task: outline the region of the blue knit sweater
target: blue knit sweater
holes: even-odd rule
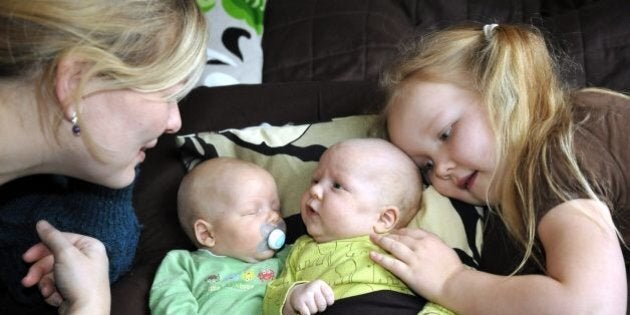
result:
[[[132,265],[140,234],[140,227],[132,203],[133,185],[117,190],[109,189],[72,178],[50,175],[36,175],[15,180],[0,187],[0,276],[3,284],[18,302],[29,304],[41,303],[42,299],[36,286],[27,290],[19,283],[27,272],[29,265],[23,262],[21,256],[30,247],[39,242],[35,227],[36,222],[41,219],[46,219],[54,226],[63,231],[72,232],[91,236],[104,242],[109,260],[109,272],[110,282],[114,283],[119,277],[129,270]]]

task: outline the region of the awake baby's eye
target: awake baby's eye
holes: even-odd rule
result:
[[[343,188],[342,185],[338,183],[334,183],[333,186],[334,189],[341,189]]]
[[[441,133],[439,137],[441,141],[445,141],[446,140],[450,137],[452,129],[450,126],[449,128],[445,130],[445,131]]]

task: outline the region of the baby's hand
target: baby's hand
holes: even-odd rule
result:
[[[334,304],[334,295],[330,286],[322,280],[316,280],[308,283],[300,284],[293,287],[285,304],[283,310],[284,315],[294,314],[307,315],[323,312],[328,306]]]

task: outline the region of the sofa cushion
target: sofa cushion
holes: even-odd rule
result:
[[[412,32],[414,23],[407,6],[414,1],[397,1],[383,0],[375,1],[353,0],[299,0],[275,0],[268,3],[265,13],[265,33],[262,40],[264,54],[263,82],[308,81],[353,80],[375,79],[384,63],[396,52],[397,43],[401,37]]]
[[[480,23],[524,23],[533,24],[541,28],[553,46],[568,55],[569,62],[561,66],[565,77],[571,83],[578,86],[598,86],[630,92],[630,46],[628,26],[630,22],[630,1],[611,0],[589,1],[581,0],[559,1],[525,0],[512,1],[494,0],[473,1],[467,0],[381,0],[377,1],[355,0],[274,0],[268,2],[265,12],[265,32],[261,41],[264,53],[263,82],[377,80],[382,67],[395,57],[401,42],[414,39],[428,32],[465,21]]]
[[[335,118],[331,121],[310,124],[275,126],[267,124],[239,129],[232,128],[216,132],[201,132],[185,135],[181,135],[176,138],[176,145],[181,149],[182,159],[188,171],[204,160],[219,157],[234,157],[253,162],[268,170],[274,178],[278,187],[282,213],[285,217],[299,212],[301,195],[310,186],[311,176],[317,165],[320,156],[326,148],[335,143],[350,138],[360,138],[369,136],[368,131],[376,118],[375,114]]]
[[[249,84],[261,82],[263,57],[261,42],[264,27],[263,20],[266,0],[253,1],[237,0],[226,0],[222,1],[208,0],[196,0],[202,10],[207,21],[207,33],[208,37],[207,52],[207,61],[198,85],[209,86],[219,86],[235,84]]]

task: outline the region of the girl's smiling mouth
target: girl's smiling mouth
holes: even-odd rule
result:
[[[464,178],[457,183],[457,185],[459,188],[464,190],[468,190],[473,186],[475,181],[478,174],[478,171],[474,171],[472,174],[467,177]]]

